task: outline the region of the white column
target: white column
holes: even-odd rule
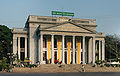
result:
[[[40,38],[40,64],[43,64],[43,35],[41,33]]]
[[[27,58],[27,37],[25,37],[25,58]]]
[[[83,42],[82,40],[83,46],[83,64],[85,64],[85,36],[83,36]]]
[[[38,56],[38,60],[41,61],[41,45],[40,47],[41,43],[41,37],[38,36],[38,54],[39,52]]]
[[[54,64],[54,36],[53,34],[51,39],[52,43],[52,47],[51,50],[52,54],[51,52],[52,56],[52,64]]]
[[[102,60],[105,60],[105,42],[106,41],[102,40]]]
[[[101,60],[101,41],[99,39],[99,60]]]
[[[13,47],[12,45],[13,49],[13,52],[16,56],[17,52],[17,37],[13,37]]]
[[[18,56],[20,60],[20,37],[18,37]]]
[[[94,65],[95,61],[95,38],[93,36],[93,42],[92,40],[93,44],[93,49],[92,47],[93,51],[92,53],[94,54],[92,54],[93,56],[92,62]]]
[[[88,57],[88,63],[91,63],[92,61],[92,38],[90,38],[89,40],[89,44]]]
[[[64,35],[62,35],[62,63],[63,65],[65,61],[64,60]]]
[[[75,64],[75,36],[73,36],[73,64]]]

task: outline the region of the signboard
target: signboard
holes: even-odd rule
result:
[[[52,10],[52,15],[56,15],[69,16],[74,16],[74,13],[66,12],[53,11]]]

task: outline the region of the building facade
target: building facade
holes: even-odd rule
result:
[[[31,59],[31,64],[33,64],[37,62],[38,61],[40,61],[40,64],[55,64],[55,60],[63,61],[61,62],[64,64],[76,64],[95,63],[95,60],[104,60],[105,58],[105,42],[104,37],[105,39],[104,33],[97,32],[96,29],[97,25],[96,24],[96,20],[94,19],[80,19],[64,17],[56,17],[42,16],[30,15],[27,20],[24,28],[13,28],[12,32],[13,34],[13,53],[19,56],[17,57],[23,61],[24,61],[25,58],[29,58],[30,61]]]

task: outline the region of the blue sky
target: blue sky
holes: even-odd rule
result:
[[[96,19],[96,24],[98,25],[97,30],[99,32],[105,32],[105,34],[116,34],[120,35],[120,0],[0,0],[0,24],[3,24],[9,27],[9,28],[18,27],[24,27],[26,20],[30,14],[33,15],[50,16],[51,16],[51,11],[61,11],[70,12],[74,12],[75,14],[74,18],[87,19]]]

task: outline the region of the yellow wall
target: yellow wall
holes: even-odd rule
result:
[[[68,58],[68,63],[66,64],[70,64],[70,59],[71,51],[70,53],[71,45],[71,39],[69,38],[68,37],[67,41],[68,53],[67,51],[68,55],[67,54]]]
[[[61,39],[62,38],[58,37],[58,58],[60,62],[61,60]]]
[[[51,58],[51,37],[48,37],[48,60],[52,59]]]
[[[77,64],[80,64],[80,53],[81,45],[80,38],[77,38]]]

